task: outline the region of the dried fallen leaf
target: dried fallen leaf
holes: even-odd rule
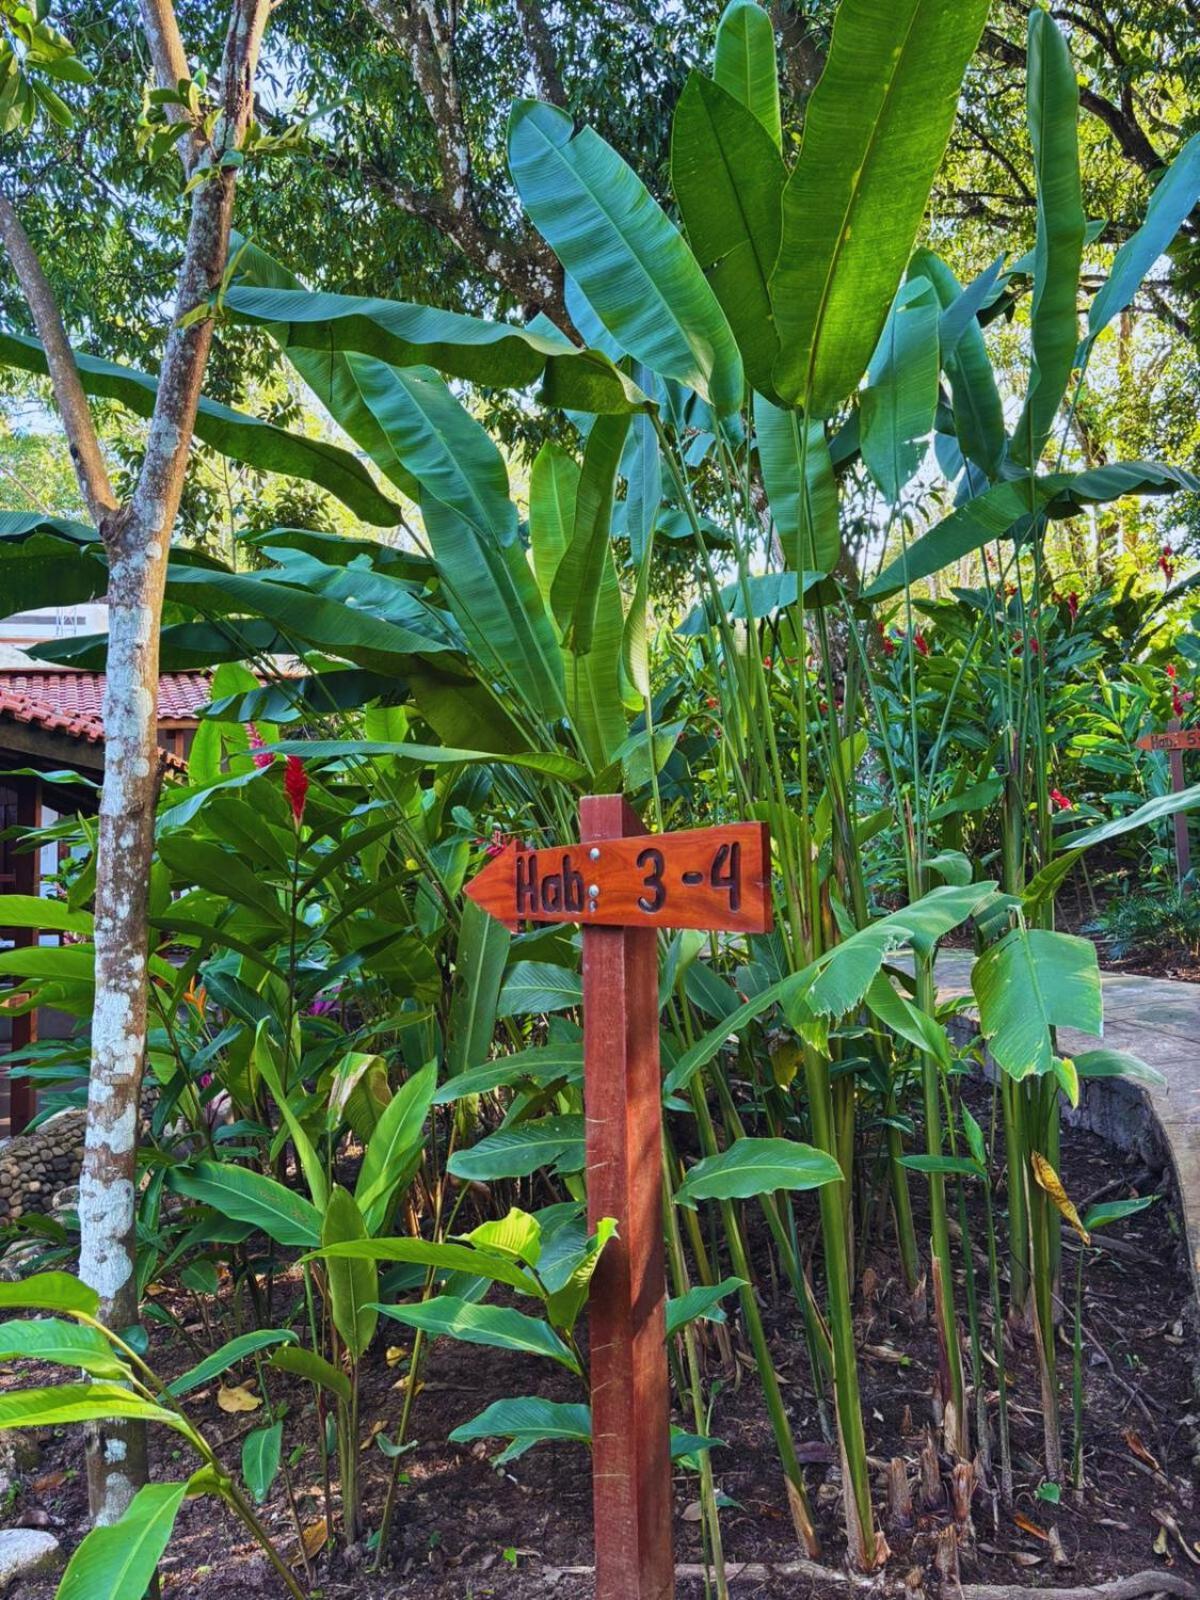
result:
[[[1037,1183],[1048,1196],[1062,1216],[1076,1232],[1085,1244],[1090,1244],[1090,1236],[1084,1228],[1074,1205],[1069,1198],[1056,1171],[1046,1158],[1036,1151],[1031,1153],[1031,1161]]]
[[[1133,1455],[1156,1472],[1161,1473],[1162,1469],[1159,1463],[1152,1453],[1146,1447],[1135,1429],[1129,1427],[1124,1430],[1121,1437]]]
[[[1166,1529],[1160,1526],[1153,1542],[1153,1551],[1157,1556],[1169,1558],[1169,1543]]]
[[[1044,1529],[1020,1513],[1014,1513],[1013,1520],[1017,1527],[1028,1534],[1044,1542],[1049,1542],[1049,1535]]]
[[[367,1452],[377,1435],[384,1431],[386,1424],[385,1419],[376,1419],[372,1424],[367,1434],[363,1439],[360,1445],[360,1450]]]
[[[385,1357],[388,1367],[393,1367],[408,1357],[409,1351],[407,1347],[393,1345],[386,1348]]]
[[[61,1487],[68,1480],[66,1471],[57,1470],[46,1473],[33,1480],[32,1488],[35,1493],[45,1493]]]
[[[227,1386],[223,1384],[218,1389],[217,1400],[219,1408],[226,1413],[234,1414],[254,1411],[262,1406],[262,1398],[253,1394],[246,1385]]]
[[[682,1520],[689,1523],[695,1523],[701,1520],[703,1513],[702,1503],[698,1500],[690,1503],[681,1514]]]
[[[328,1538],[327,1519],[322,1518],[305,1526],[302,1530],[303,1554],[312,1560],[323,1548]],[[302,1559],[298,1552],[292,1563],[297,1566]]]

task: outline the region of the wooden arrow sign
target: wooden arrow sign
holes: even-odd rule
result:
[[[738,823],[672,833],[615,838],[583,844],[530,849],[511,844],[466,886],[466,893],[490,914],[509,924],[525,921],[610,926],[684,928],[764,933],[772,928],[769,840],[765,823]]]
[[[1143,736],[1135,742],[1139,749],[1150,751],[1176,751],[1200,749],[1200,727],[1181,728],[1174,727],[1165,731],[1154,732]]]
[[[772,927],[769,833],[765,824],[743,823],[651,836],[621,796],[590,796],[580,802],[581,843],[534,849],[511,846],[489,863],[465,890],[484,910],[510,926],[524,921],[583,924],[582,958],[587,1199],[590,1226],[614,1217],[619,1229],[600,1257],[589,1291],[596,1574],[594,1600],[673,1600],[674,1580],[662,1192],[662,1080],[660,1071],[657,927],[766,932]]]

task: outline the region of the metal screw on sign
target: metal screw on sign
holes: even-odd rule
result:
[[[580,800],[580,844],[532,850],[511,846],[466,886],[466,893],[502,922],[579,922],[583,927],[584,1090],[589,1224],[616,1217],[619,1231],[602,1255],[591,1285],[589,1309],[597,1600],[671,1600],[675,1590],[672,1542],[668,1363],[664,1344],[666,1299],[662,1221],[661,1109],[656,928],[765,932],[772,928],[769,833],[764,824],[744,823],[652,836],[622,796],[592,796]]]

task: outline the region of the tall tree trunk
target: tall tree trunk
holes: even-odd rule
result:
[[[179,152],[192,185],[188,233],[176,286],[175,317],[167,338],[142,466],[128,504],[118,507],[57,304],[12,204],[0,197],[0,232],[38,327],[84,498],[104,540],[108,556],[109,640],[104,704],[105,770],[101,794],[95,905],[95,994],[85,1151],[80,1183],[81,1278],[99,1293],[104,1323],[119,1332],[137,1323],[136,1257],[137,1153],[148,1006],[148,889],[153,853],[157,765],[157,693],[160,624],[170,538],[180,503],[196,413],[212,339],[212,318],[204,312],[219,291],[228,251],[237,165],[223,160],[243,143],[253,104],[253,82],[270,0],[232,0],[217,94],[212,120],[188,119],[178,106],[171,113],[180,124]],[[107,1421],[90,1428],[87,1454],[89,1497],[94,1522],[107,1525],[119,1519],[146,1475],[145,1430],[126,1421]],[[174,88],[191,73],[170,0],[140,0],[143,25],[160,86]]]

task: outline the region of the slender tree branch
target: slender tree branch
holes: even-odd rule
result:
[[[567,99],[559,68],[552,32],[547,22],[540,0],[516,0],[522,30],[530,57],[538,93],[542,99],[559,107],[565,107]]]
[[[35,251],[11,202],[0,194],[0,234],[33,317],[45,353],[55,395],[62,418],[78,483],[91,517],[99,527],[118,509],[95,427],[57,301]]]

